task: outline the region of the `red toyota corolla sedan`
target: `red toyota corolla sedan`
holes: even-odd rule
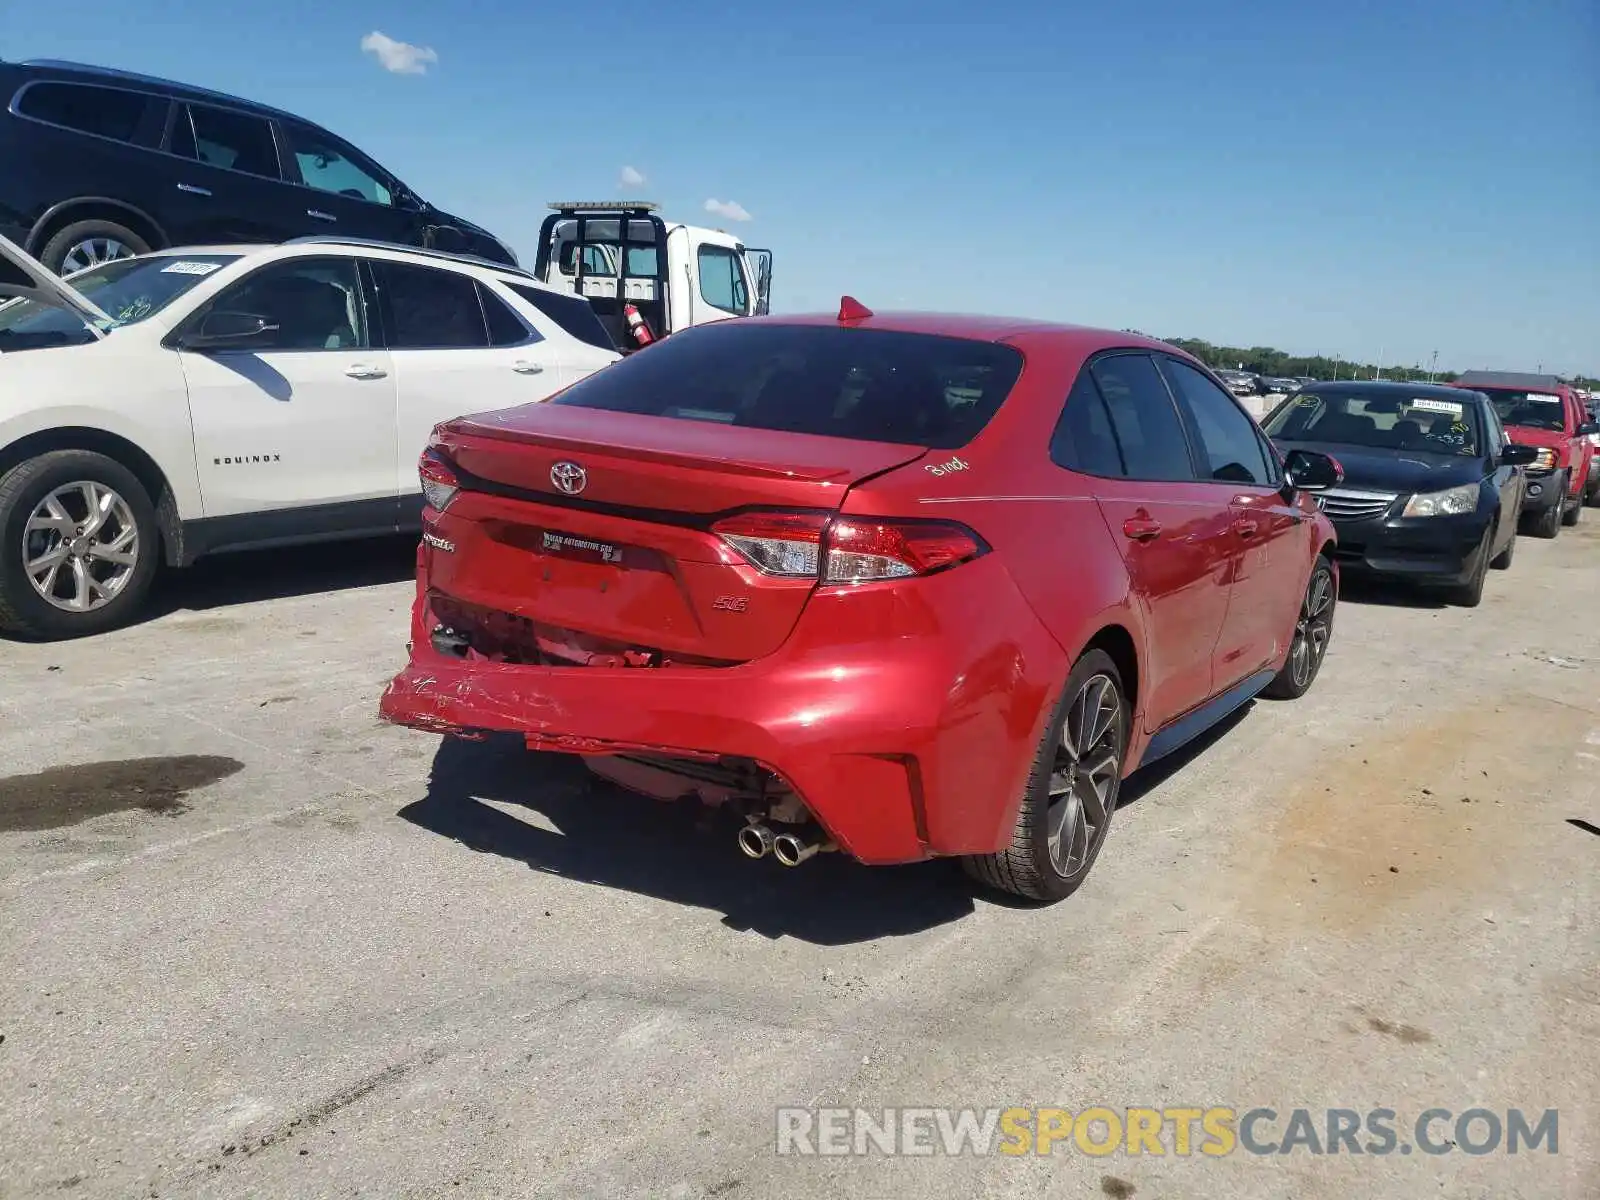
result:
[[[1301,451],[1285,460],[1215,377],[1173,346],[1125,333],[997,319],[873,314],[847,297],[838,315],[762,318],[691,328],[607,368],[544,403],[457,419],[438,428],[420,464],[426,498],[410,661],[381,699],[386,720],[438,733],[520,733],[532,749],[582,754],[593,771],[639,793],[725,806],[743,852],[792,865],[834,848],[872,865],[960,855],[979,879],[1031,898],[1060,899],[1080,886],[1102,848],[1123,777],[1202,732],[1256,694],[1296,698],[1311,686],[1330,641],[1337,587],[1333,528],[1308,493],[1339,481],[1336,461]]]

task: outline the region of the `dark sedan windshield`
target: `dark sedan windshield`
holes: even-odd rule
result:
[[[1275,411],[1263,426],[1274,439],[1331,442],[1365,447],[1446,454],[1477,455],[1482,441],[1478,413],[1472,401],[1408,396],[1403,393],[1369,393],[1346,391],[1303,391]]]
[[[91,301],[111,318],[108,329],[141,321],[161,310],[209,275],[237,259],[237,255],[197,254],[193,255],[163,255],[115,260],[72,276],[68,285]],[[0,352],[75,344],[94,340],[77,314],[32,300],[19,299],[0,305]]]
[[[1565,427],[1564,405],[1560,396],[1552,394],[1479,387],[1490,399],[1503,425],[1561,432]]]

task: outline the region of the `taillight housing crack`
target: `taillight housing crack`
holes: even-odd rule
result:
[[[928,576],[987,554],[989,547],[977,533],[959,522],[924,519],[850,516],[827,513],[753,510],[727,516],[713,524],[712,531],[759,572],[774,577],[816,580],[821,585],[845,585]]]

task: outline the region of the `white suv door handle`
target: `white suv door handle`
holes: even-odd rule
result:
[[[386,377],[387,373],[384,369],[378,366],[358,363],[347,367],[344,373],[351,378],[361,380],[380,379]]]
[[[512,364],[512,369],[518,373],[527,374],[538,374],[543,372],[545,368],[542,364],[526,360],[518,360]]]

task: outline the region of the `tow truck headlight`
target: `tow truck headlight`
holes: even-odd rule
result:
[[[1477,506],[1479,495],[1479,484],[1469,484],[1430,493],[1421,493],[1411,496],[1402,513],[1402,517],[1425,517],[1445,515],[1459,515],[1473,512]]]

